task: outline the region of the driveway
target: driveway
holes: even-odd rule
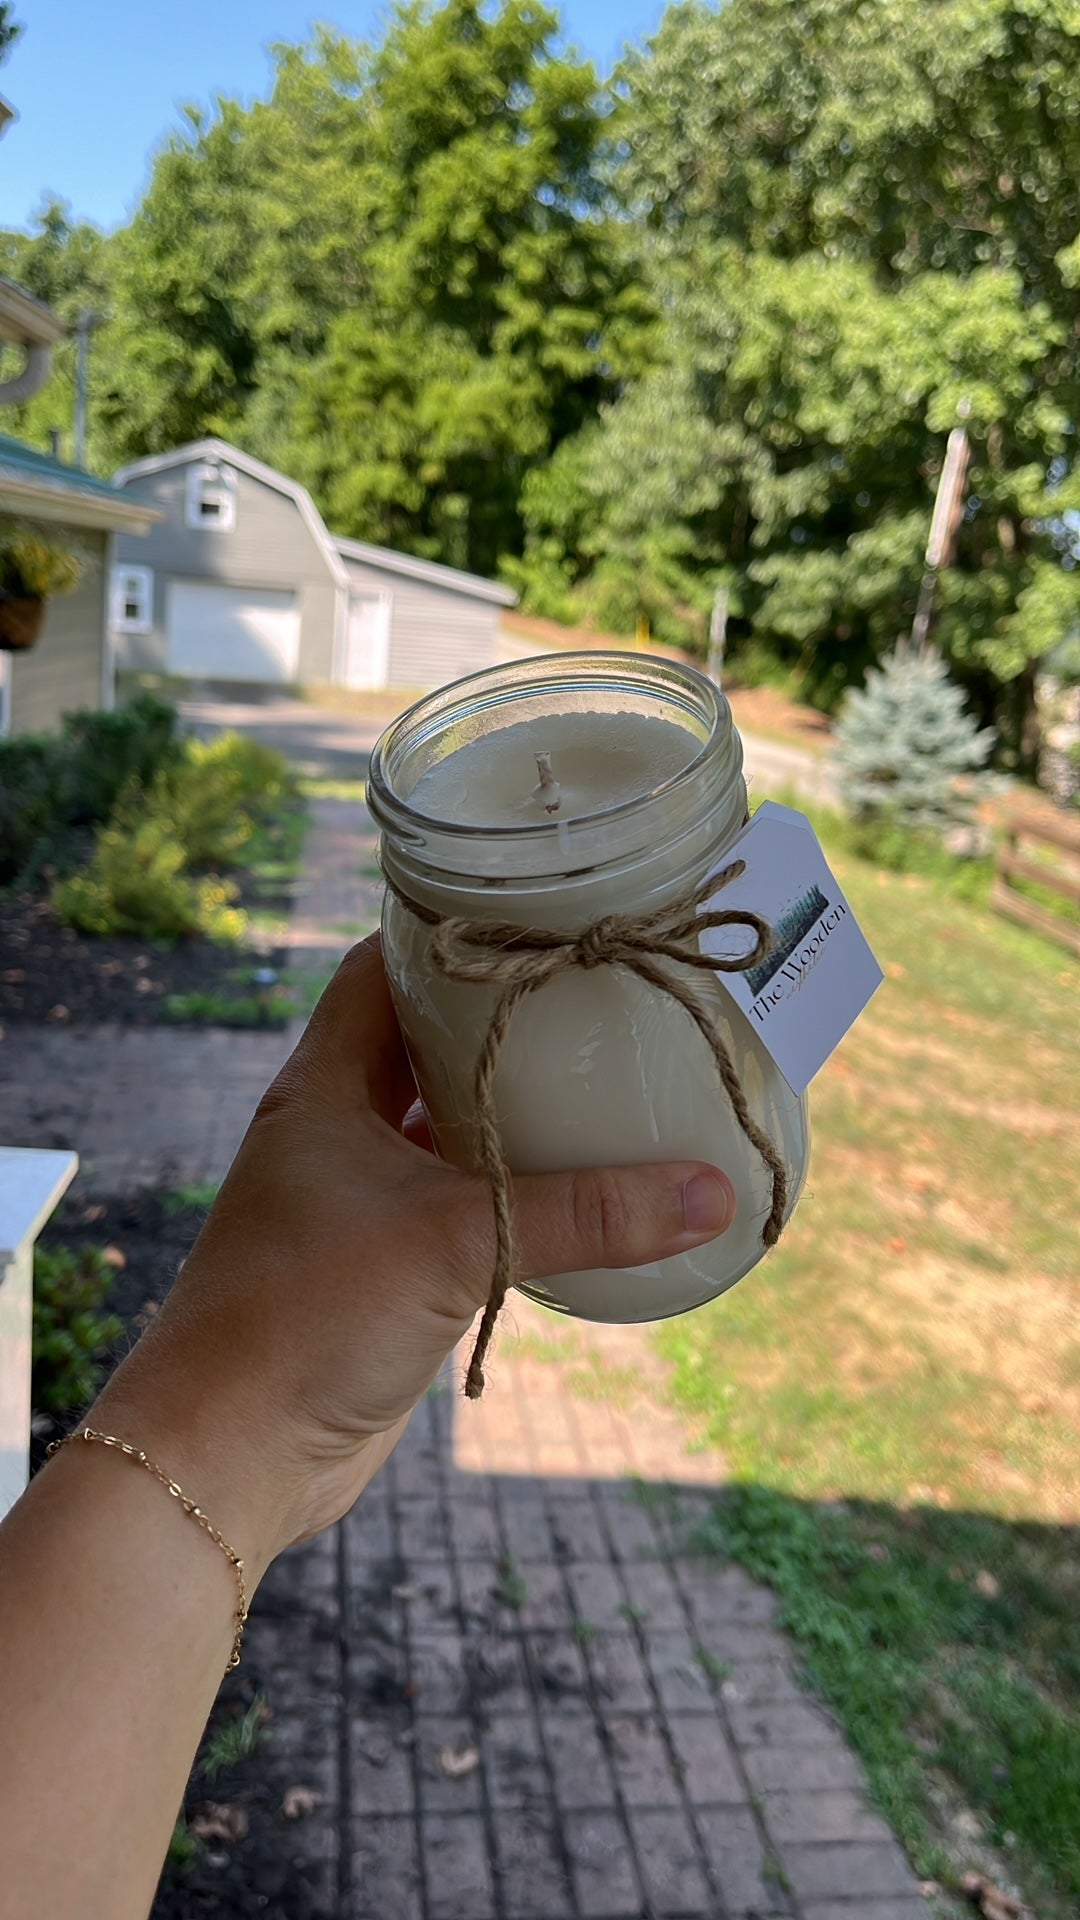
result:
[[[179,703],[183,726],[201,738],[231,727],[284,753],[300,773],[309,777],[356,781],[365,779],[371,748],[398,708],[382,696],[378,705],[373,702],[370,708],[339,710],[316,705],[288,696],[270,695],[263,700],[237,701],[193,696]]]
[[[388,723],[413,700],[414,695],[378,693],[342,708],[321,706],[287,696],[268,694],[264,700],[243,702],[193,697],[181,703],[181,718],[193,733],[204,736],[231,726],[284,752],[304,775],[345,780],[364,780],[372,747]],[[753,797],[787,790],[808,801],[835,803],[835,776],[831,756],[745,731],[743,737],[747,781]]]

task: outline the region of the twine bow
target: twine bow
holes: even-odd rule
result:
[[[760,1156],[771,1177],[771,1207],[761,1234],[766,1249],[777,1244],[787,1201],[787,1172],[775,1143],[751,1115],[743,1088],[717,1022],[689,983],[661,964],[664,960],[708,972],[744,972],[761,961],[770,949],[772,933],[765,919],[748,909],[701,911],[716,894],[746,871],[741,858],[653,914],[609,915],[576,934],[516,924],[444,918],[405,895],[387,878],[387,886],[404,908],[432,928],[431,957],[435,968],[448,980],[502,988],[477,1061],[474,1084],[479,1161],[491,1185],[496,1231],[496,1252],[491,1288],[466,1376],[466,1397],[479,1399],[485,1386],[483,1367],[499,1313],[518,1272],[510,1171],[501,1144],[494,1093],[495,1072],[516,1010],[525,999],[565,972],[620,965],[682,1005],[708,1044],[739,1127]],[[718,958],[700,953],[699,936],[706,929],[736,925],[755,934],[755,946],[743,956]]]

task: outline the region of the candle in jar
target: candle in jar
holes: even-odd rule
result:
[[[649,912],[684,896],[720,858],[746,813],[740,751],[723,698],[694,671],[615,656],[562,657],[481,675],[435,698],[448,712],[442,739],[424,702],[390,729],[373,756],[368,798],[382,827],[386,870],[401,892],[441,915],[578,932],[608,914]],[[517,1173],[695,1158],[717,1164],[731,1177],[738,1201],[735,1222],[717,1242],[641,1268],[576,1273],[526,1285],[532,1296],[581,1317],[611,1322],[658,1318],[697,1305],[742,1277],[763,1255],[761,1232],[771,1202],[771,1177],[736,1122],[708,1046],[682,1006],[623,967],[603,966],[564,973],[518,1004],[496,1071],[495,1096],[505,1157]],[[439,1151],[456,1165],[475,1166],[475,1064],[501,990],[494,985],[449,981],[431,963],[431,928],[388,893],[384,916],[384,951],[397,1010]],[[789,1212],[804,1178],[809,1138],[805,1103],[792,1093],[717,975],[683,967],[682,975],[720,1025],[753,1112],[778,1146],[789,1172]],[[561,803],[550,817],[536,775],[536,754],[548,754]],[[508,686],[507,697],[487,705],[476,694]]]
[[[687,730],[664,719],[625,713],[566,712],[541,719],[511,723],[496,733],[470,741],[433,764],[417,781],[409,796],[410,806],[419,813],[476,827],[525,826],[542,820],[550,805],[538,761],[547,765],[558,792],[558,812],[562,819],[592,815],[642,798],[681,772],[698,753],[700,744]]]

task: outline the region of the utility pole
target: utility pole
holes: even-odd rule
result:
[[[86,445],[88,373],[91,334],[103,323],[105,316],[90,309],[80,309],[75,328],[77,347],[75,416],[74,423],[74,465],[80,468],[85,467]]]
[[[966,482],[971,454],[970,442],[963,426],[952,429],[947,443],[946,456],[939,480],[925,558],[925,567],[911,634],[911,652],[917,659],[926,649],[938,575],[940,570],[952,564],[955,554],[956,540],[964,509]],[[971,410],[964,406],[961,411],[964,416]]]
[[[726,588],[720,587],[716,592],[710,618],[707,670],[709,676],[717,687],[721,687],[726,643],[726,632],[728,613],[728,593]]]

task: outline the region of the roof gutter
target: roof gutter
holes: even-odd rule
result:
[[[5,276],[0,275],[0,341],[20,346],[26,354],[25,364],[19,373],[0,383],[0,405],[14,405],[33,397],[43,386],[49,375],[53,348],[66,336],[67,327],[52,310],[25,289]]]
[[[47,345],[35,345],[26,347],[26,361],[20,373],[0,383],[0,405],[15,405],[31,398],[44,386],[51,369],[52,347]]]
[[[121,530],[144,534],[163,516],[155,509],[137,504],[118,494],[115,500],[74,489],[69,489],[0,472],[0,510],[28,514],[40,520],[100,530]]]

